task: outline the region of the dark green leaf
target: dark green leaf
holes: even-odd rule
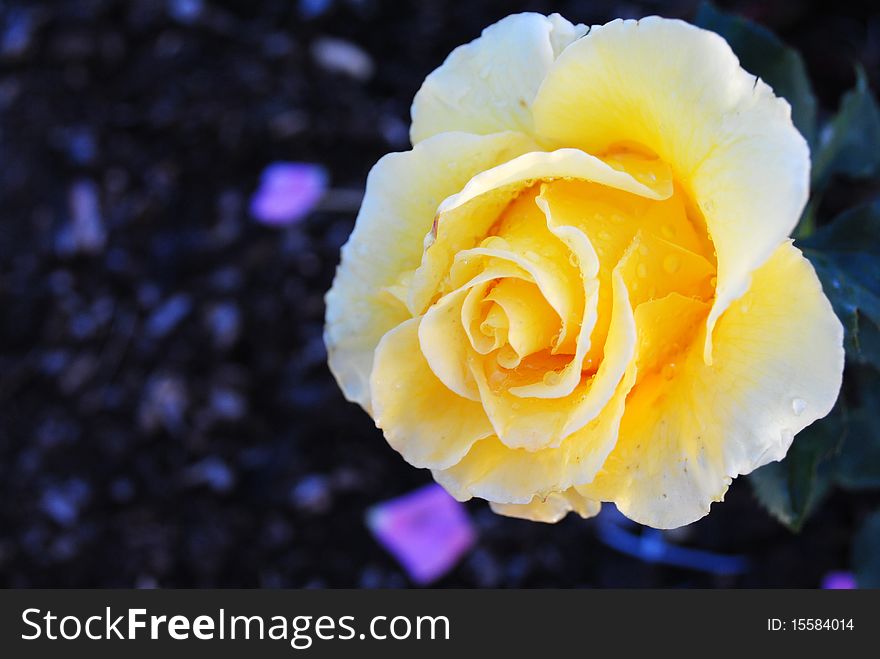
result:
[[[856,361],[880,366],[880,201],[847,210],[832,222],[799,243],[805,254],[812,262],[827,294],[846,331],[846,345],[848,356]]]
[[[861,588],[880,588],[880,512],[875,512],[867,518],[857,533],[854,540],[852,561],[857,583]]]
[[[854,406],[851,402],[848,408],[848,420],[846,438],[836,463],[836,481],[843,487],[850,489],[863,489],[880,488],[880,417],[877,412],[880,408],[880,373],[872,368],[848,368],[846,377],[849,382],[857,385],[854,390],[860,400]]]
[[[785,98],[791,104],[793,122],[811,146],[815,143],[816,123],[816,102],[803,60],[797,51],[789,47],[768,29],[740,17],[722,12],[708,2],[701,6],[696,18],[696,25],[718,33],[726,39],[738,57],[744,69],[761,78],[774,89],[774,93]]]
[[[798,531],[812,512],[828,492],[832,483],[833,469],[830,460],[837,452],[843,439],[845,424],[842,406],[838,405],[827,418],[820,420],[803,430],[796,437],[784,461],[768,464],[752,473],[749,478],[756,497],[763,507],[779,521],[794,531]]]
[[[841,174],[855,178],[867,178],[880,175],[880,109],[868,85],[864,72],[860,68],[857,72],[857,86],[844,96],[838,113],[829,125],[827,134],[823,136],[819,148],[815,150],[813,160],[813,183],[815,188],[821,188],[826,184],[832,175]]]

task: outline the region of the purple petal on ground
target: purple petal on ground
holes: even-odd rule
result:
[[[396,558],[414,582],[424,585],[435,581],[452,569],[463,555],[473,546],[475,539],[474,528],[463,506],[438,485],[431,484],[397,498],[376,505],[367,512],[367,524],[374,536],[385,549]]]
[[[274,226],[285,226],[296,222],[308,214],[320,200],[326,189],[328,181],[327,172],[318,165],[307,163],[276,162],[266,167],[262,174],[259,186],[251,199],[250,212],[260,222]]]
[[[853,573],[845,571],[832,571],[825,574],[822,581],[822,589],[857,589],[858,587]]]

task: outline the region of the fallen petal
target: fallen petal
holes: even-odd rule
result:
[[[452,569],[459,560],[473,545],[475,538],[474,528],[463,506],[438,485],[431,484],[402,496],[376,505],[367,512],[367,524],[376,539],[402,566],[414,582],[424,585],[435,581]]]
[[[854,589],[858,588],[854,575],[850,572],[846,571],[830,571],[823,577],[821,589]]]
[[[260,184],[250,202],[250,212],[259,221],[265,224],[275,226],[283,226],[291,224],[305,217],[318,203],[326,190],[328,179],[326,171],[318,165],[307,163],[296,163],[278,162],[267,166],[261,177]]]

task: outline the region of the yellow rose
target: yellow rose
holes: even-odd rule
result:
[[[455,498],[482,497],[500,514],[555,522],[571,510],[589,517],[607,500],[637,522],[664,529],[686,524],[704,516],[737,476],[784,457],[796,433],[831,410],[839,391],[843,367],[842,330],[810,264],[788,238],[808,198],[809,150],[790,120],[790,106],[745,70],[722,37],[683,22],[654,17],[585,28],[555,15],[520,14],[507,17],[452,53],[425,81],[412,103],[412,150],[383,157],[369,174],[366,195],[327,299],[326,340],[331,368],[345,395],[371,414],[391,445],[412,465],[428,469]]]

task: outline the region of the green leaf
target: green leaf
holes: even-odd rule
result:
[[[880,510],[868,516],[854,538],[852,562],[857,584],[862,588],[880,588]]]
[[[811,146],[815,143],[816,129],[816,101],[803,60],[798,52],[785,44],[771,31],[742,17],[722,12],[708,2],[700,7],[696,17],[696,25],[715,32],[724,37],[738,57],[744,69],[761,78],[773,88],[775,94],[786,99],[792,107],[792,120]]]
[[[822,188],[834,174],[841,174],[854,178],[868,178],[880,175],[880,109],[868,85],[866,76],[862,70],[857,69],[857,86],[844,96],[838,113],[831,122],[822,138],[819,148],[815,150],[813,160],[814,164],[812,177],[814,188]]]
[[[829,491],[832,484],[834,472],[830,458],[836,455],[842,442],[845,428],[845,416],[842,405],[838,405],[830,415],[806,428],[796,436],[787,456],[783,461],[768,464],[753,472],[749,477],[755,496],[764,508],[779,521],[793,531],[799,531],[803,524]]]
[[[859,398],[857,405],[848,407],[848,424],[845,442],[836,463],[836,481],[842,487],[855,490],[880,488],[880,418],[877,413],[880,408],[880,373],[872,368],[848,368],[846,376],[848,383],[856,385],[854,389]]]
[[[823,285],[824,290],[845,327],[847,355],[858,362],[880,366],[880,200],[845,211],[831,223],[799,242],[805,254],[812,262]]]

